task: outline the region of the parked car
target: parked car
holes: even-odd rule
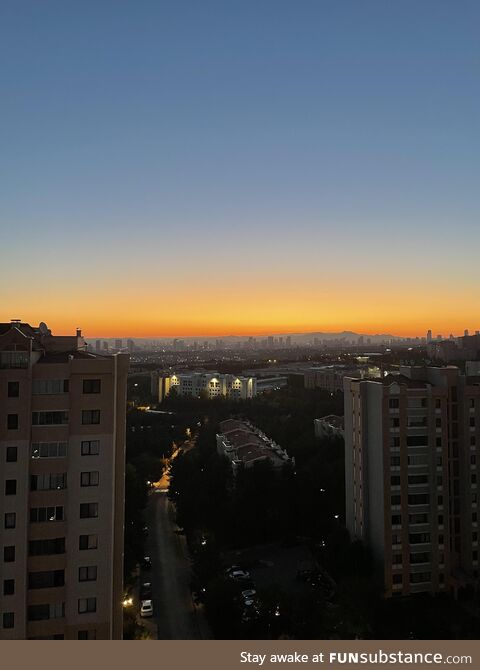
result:
[[[150,582],[146,582],[140,585],[140,600],[142,601],[147,600],[151,600],[152,598],[152,585]]]
[[[152,566],[151,558],[148,556],[144,556],[141,562],[141,565],[142,569],[146,570],[150,570]]]
[[[239,569],[234,571],[228,574],[231,579],[238,580],[245,580],[250,579],[250,574],[249,572],[244,570]]]
[[[144,600],[141,602],[140,615],[142,618],[151,617],[153,616],[153,601],[151,600]]]

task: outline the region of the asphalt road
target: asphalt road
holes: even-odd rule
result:
[[[149,504],[149,536],[147,544],[149,554],[152,560],[152,568],[150,573],[144,573],[143,580],[152,582],[152,591],[154,606],[154,618],[148,623],[150,629],[156,625],[157,639],[210,639],[210,634],[202,607],[194,606],[190,591],[191,568],[184,536],[178,533],[173,505],[169,502],[166,490],[151,494]]]

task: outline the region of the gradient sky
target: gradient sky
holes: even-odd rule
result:
[[[0,8],[0,320],[45,321],[59,334],[81,326],[87,336],[248,334],[306,330],[342,330],[423,334],[427,328],[444,333],[480,328],[480,3],[476,0],[377,0],[2,0]]]

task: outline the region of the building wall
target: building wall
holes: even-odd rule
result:
[[[0,586],[3,590],[4,579],[15,579],[15,594],[1,597],[1,613],[15,612],[14,628],[3,628],[0,616],[0,639],[18,639],[60,635],[77,640],[79,631],[94,630],[97,639],[122,638],[123,546],[126,383],[128,356],[120,355],[107,358],[74,358],[62,363],[37,363],[24,370],[0,369]],[[64,569],[65,585],[45,588],[28,589],[29,573]],[[28,607],[35,605],[65,603],[65,617],[39,621],[28,621]],[[65,553],[29,556],[29,542],[65,537]],[[32,426],[32,412],[68,410],[68,424]],[[31,478],[64,473],[67,487],[56,490],[32,490]],[[33,386],[37,380],[68,380],[68,392],[48,395],[33,395]],[[32,443],[66,443],[66,454],[60,457],[32,458]],[[30,510],[45,507],[64,507],[63,521],[30,522]],[[80,518],[80,503],[98,503],[98,518]],[[96,535],[98,539],[97,549],[79,550],[79,535]],[[97,566],[96,581],[79,582],[79,567]],[[100,410],[100,424],[86,425],[82,423],[82,410]],[[96,612],[79,614],[79,598],[96,598]],[[84,379],[101,380],[101,393],[83,394]],[[99,441],[99,455],[82,455],[82,441]],[[98,472],[98,486],[81,486],[81,472]],[[20,381],[19,398],[7,398],[8,381]],[[12,530],[4,528],[4,514],[15,511],[17,527]],[[18,413],[19,430],[6,430],[8,413]],[[15,562],[4,562],[3,547],[15,545]],[[5,495],[6,479],[17,479],[16,495]],[[6,463],[7,447],[17,447],[17,461]]]

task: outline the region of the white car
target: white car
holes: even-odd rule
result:
[[[153,615],[153,601],[151,600],[144,600],[141,602],[140,615],[143,618],[148,617],[152,617]]]
[[[247,589],[242,591],[242,596],[245,601],[251,600],[255,598],[257,593],[255,589]]]

